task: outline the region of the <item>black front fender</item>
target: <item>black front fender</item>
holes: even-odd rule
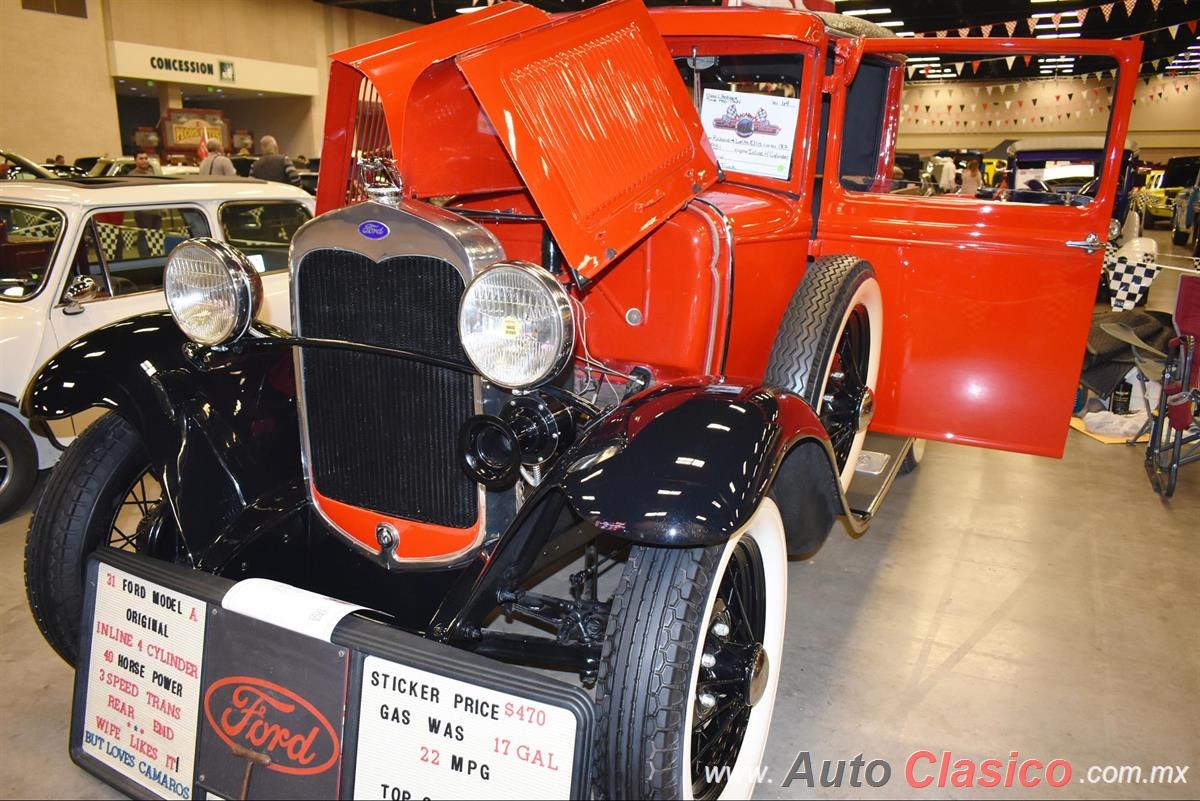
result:
[[[25,390],[20,409],[31,420],[59,419],[99,406],[122,416],[141,435],[151,466],[161,479],[165,496],[194,563],[202,564],[215,537],[259,498],[275,492],[279,486],[297,482],[302,474],[291,347],[284,343],[220,352],[192,347],[166,311],[137,316],[96,330],[68,345],[42,366]]]
[[[836,467],[824,428],[811,408],[799,397],[778,388],[702,381],[656,387],[626,402],[588,432],[564,465],[559,483],[574,511],[599,529],[637,543],[668,546],[703,546],[724,542],[747,522],[767,493],[782,462],[802,442],[814,445],[819,467],[822,453],[831,470],[817,472],[809,502],[818,504],[830,523],[843,504],[836,483]],[[786,524],[789,509],[781,509]],[[800,534],[789,531],[789,541]]]

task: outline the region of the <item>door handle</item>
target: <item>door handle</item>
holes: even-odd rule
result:
[[[1094,232],[1087,234],[1084,240],[1072,241],[1067,241],[1065,246],[1086,250],[1089,255],[1095,251],[1103,249],[1108,244],[1102,241]]]

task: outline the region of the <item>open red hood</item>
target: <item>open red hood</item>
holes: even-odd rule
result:
[[[685,86],[644,6],[637,0],[617,0],[589,11],[577,13],[457,57],[457,62],[517,168],[570,265],[583,277],[592,277],[717,179],[717,164]]]

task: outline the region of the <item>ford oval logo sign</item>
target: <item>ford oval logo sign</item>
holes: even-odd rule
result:
[[[295,775],[312,775],[322,773],[335,764],[341,749],[337,733],[325,716],[310,702],[290,689],[257,677],[233,676],[218,680],[209,687],[204,698],[204,710],[207,720],[221,740],[231,747],[239,745],[269,756],[268,770]]]
[[[378,240],[388,236],[390,233],[388,226],[381,222],[372,220],[368,220],[360,224],[358,228],[359,233],[366,238],[374,240]]]

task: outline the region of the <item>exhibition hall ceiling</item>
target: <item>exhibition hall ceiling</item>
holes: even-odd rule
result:
[[[884,24],[903,35],[948,36],[1028,36],[1102,38],[1140,36],[1145,44],[1143,74],[1192,72],[1200,68],[1200,48],[1196,50],[1200,0],[1115,0],[1108,2],[1069,0],[948,0],[835,0],[838,11],[860,16]],[[315,0],[327,5],[368,11],[422,23],[444,19],[488,5],[490,0]],[[529,0],[532,4],[553,12],[571,11],[597,4],[596,0]],[[646,0],[647,5],[721,6],[722,0]]]

